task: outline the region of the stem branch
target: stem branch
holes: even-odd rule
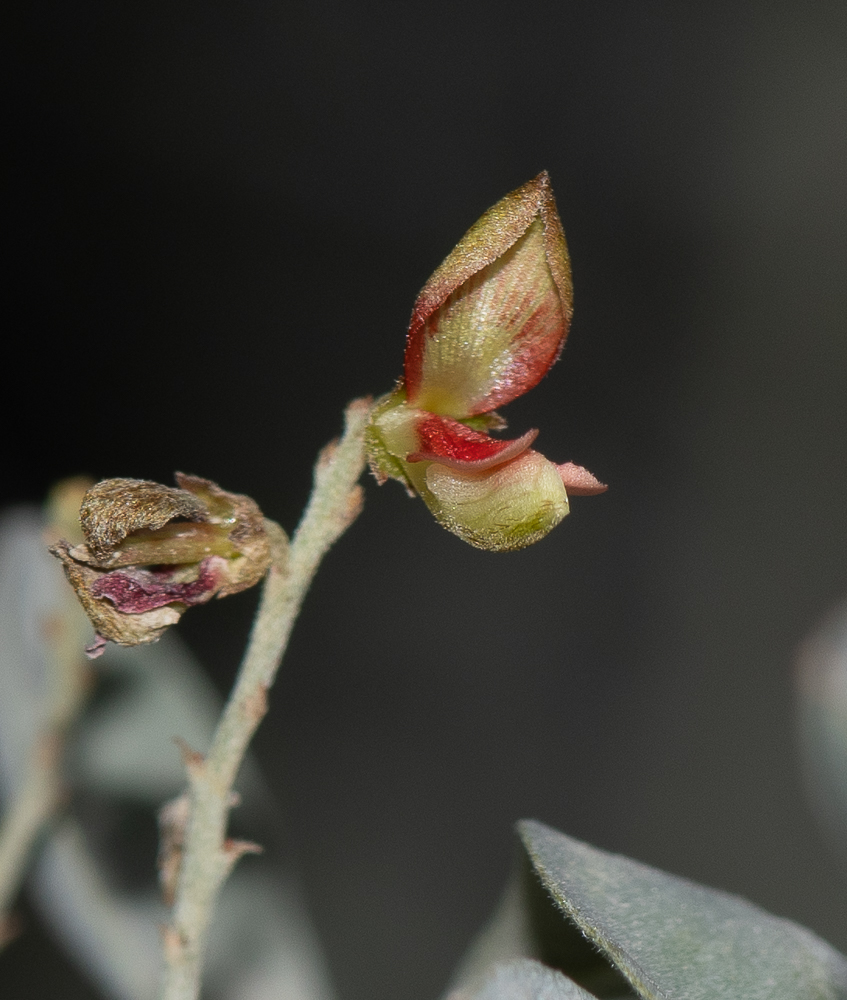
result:
[[[184,754],[189,776],[189,809],[171,924],[164,931],[165,970],[161,1000],[197,1000],[200,992],[201,970],[206,934],[218,892],[236,860],[254,846],[226,840],[227,819],[232,803],[232,788],[249,743],[267,709],[267,692],[274,680],[295,620],[322,557],[359,514],[363,492],[357,484],[365,465],[363,438],[370,411],[370,399],[354,400],[346,409],[344,437],[323,449],[316,464],[313,491],[290,546],[281,528],[273,522],[265,522],[271,538],[273,556],[245,656],[205,759],[187,750]]]

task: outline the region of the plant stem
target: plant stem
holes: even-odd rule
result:
[[[205,939],[217,895],[232,866],[242,854],[256,849],[255,845],[226,840],[226,824],[233,799],[232,788],[249,743],[267,709],[267,692],[274,680],[296,617],[323,555],[360,513],[363,492],[357,484],[365,465],[363,439],[372,401],[360,398],[346,408],[344,437],[323,449],[316,464],[313,491],[290,547],[282,529],[272,522],[265,522],[272,541],[273,557],[244,659],[206,757],[188,751],[184,752],[189,779],[189,809],[171,924],[164,931],[165,970],[161,1000],[198,1000]]]
[[[14,921],[9,913],[25,877],[29,861],[36,844],[62,803],[64,788],[61,773],[62,756],[67,731],[78,715],[88,691],[89,670],[80,652],[81,632],[78,622],[82,620],[75,600],[67,600],[43,625],[45,642],[46,710],[40,730],[33,738],[28,762],[19,784],[8,804],[0,824],[0,951],[15,935]]]

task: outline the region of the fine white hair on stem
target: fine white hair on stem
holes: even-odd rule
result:
[[[199,997],[206,936],[218,892],[237,859],[256,845],[227,840],[226,832],[232,789],[248,745],[267,709],[267,692],[273,682],[299,610],[322,557],[359,514],[363,493],[358,483],[365,466],[364,433],[370,414],[371,400],[359,399],[347,406],[343,438],[323,449],[316,464],[312,494],[290,546],[282,529],[272,522],[266,522],[272,545],[272,559],[244,659],[206,756],[184,747],[183,753],[189,780],[189,801],[171,921],[163,932],[165,967],[160,1000],[195,1000]]]

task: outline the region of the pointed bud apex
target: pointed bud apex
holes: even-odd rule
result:
[[[263,577],[270,562],[270,546],[259,507],[250,498],[226,492],[211,481],[177,473],[178,490],[148,481],[125,479],[106,480],[93,486],[84,496],[80,510],[80,523],[85,542],[74,546],[62,540],[50,549],[62,561],[66,574],[99,636],[89,655],[100,655],[104,639],[126,646],[155,641],[168,626],[175,623],[188,607],[251,587]]]
[[[572,313],[572,284],[567,247],[547,174],[543,173],[498,202],[481,217],[432,276],[417,299],[408,333],[405,366],[405,383],[410,404],[459,419],[495,409],[528,391],[546,374],[562,350]]]

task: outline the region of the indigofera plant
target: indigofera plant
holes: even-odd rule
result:
[[[494,552],[523,548],[542,538],[569,513],[569,495],[593,495],[608,489],[592,473],[573,463],[555,464],[530,447],[539,433],[532,429],[513,441],[491,436],[507,425],[496,409],[532,389],[548,373],[564,346],[574,309],[569,255],[548,175],[544,171],[487,210],[432,275],[417,298],[407,334],[404,373],[396,388],[373,404],[365,434],[366,457],[377,480],[397,479],[425,502],[440,524],[472,545]],[[228,493],[209,480],[177,473],[177,489],[142,480],[114,479],[99,483],[86,493],[79,515],[85,542],[74,546],[63,540],[52,547],[97,632],[88,656],[98,656],[108,640],[125,646],[154,641],[190,607],[258,584],[270,564],[270,545],[261,511],[249,497]]]
[[[163,930],[162,1000],[198,1000],[209,924],[219,891],[238,858],[259,848],[227,836],[235,782],[252,736],[268,708],[267,698],[293,626],[320,560],[361,511],[363,492],[359,482],[368,462],[379,483],[393,477],[424,501],[439,523],[475,547],[495,552],[519,549],[542,539],[569,512],[569,496],[598,494],[607,488],[594,475],[574,463],[555,464],[533,449],[536,429],[510,440],[494,436],[506,426],[497,410],[537,385],[561,354],[572,315],[572,282],[567,246],[547,173],[542,173],[486,211],[426,283],[415,304],[407,335],[403,375],[393,390],[376,401],[359,398],[346,407],[344,435],[323,450],[315,466],[313,491],[292,540],[247,497],[227,492],[207,479],[177,473],[177,488],[137,479],[106,479],[85,492],[79,514],[82,541],[58,541],[52,548],[96,632],[89,656],[98,656],[109,641],[126,646],[155,642],[189,607],[265,582],[247,650],[208,750],[181,745],[189,789],[162,810],[164,839],[160,868],[171,919]],[[570,839],[538,823],[520,825],[524,857],[493,924],[472,950],[456,980],[452,1000],[545,1000],[702,998],[706,1000],[847,1000],[847,960],[813,935],[725,894],[715,893]],[[27,844],[0,829],[0,889],[5,857],[24,857]],[[33,843],[57,797],[51,793],[26,834]],[[21,829],[22,806],[13,809],[8,829]],[[39,765],[55,788],[59,768]],[[5,902],[0,890],[0,936]]]

